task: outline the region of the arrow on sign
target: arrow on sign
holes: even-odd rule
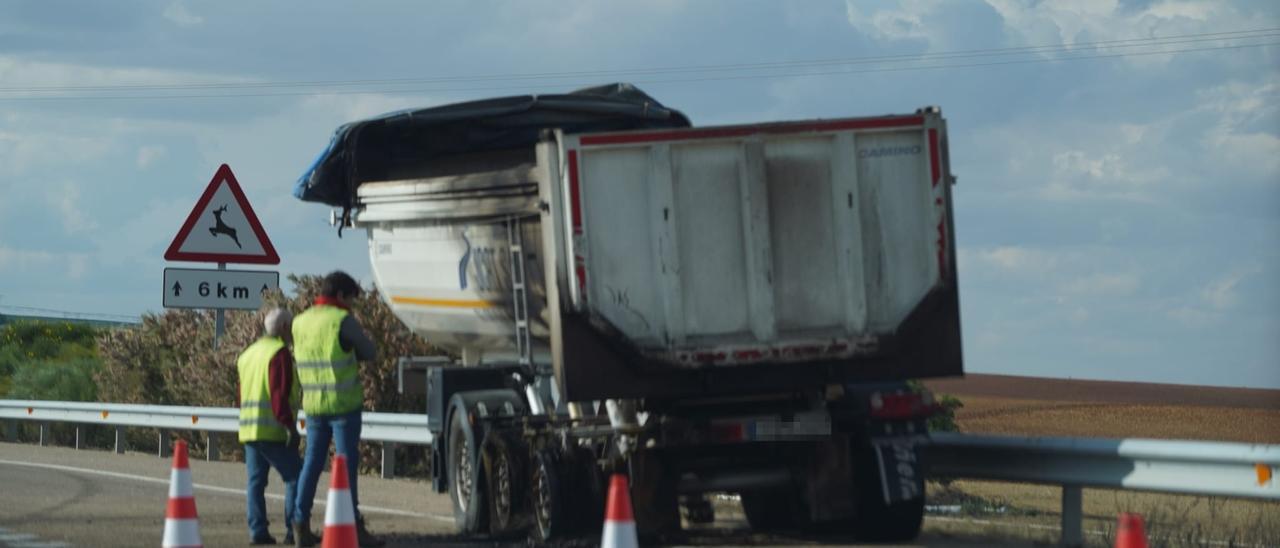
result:
[[[175,283],[173,287],[174,296],[176,297],[181,295],[181,291],[182,287],[181,287],[180,283],[175,281]]]

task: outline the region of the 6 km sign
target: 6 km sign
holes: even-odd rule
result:
[[[164,293],[163,306],[167,308],[235,309],[257,310],[262,306],[264,292],[278,289],[278,272],[165,268],[164,273]]]

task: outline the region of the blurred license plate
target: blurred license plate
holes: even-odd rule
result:
[[[891,504],[915,499],[923,495],[923,480],[916,450],[916,438],[892,438],[873,441],[879,469],[882,489],[885,502]]]

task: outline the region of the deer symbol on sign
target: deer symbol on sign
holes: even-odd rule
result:
[[[208,229],[211,235],[215,237],[219,234],[223,234],[229,236],[237,246],[237,248],[241,248],[237,235],[237,231],[229,226],[223,221],[222,216],[228,209],[225,204],[221,207],[212,211],[216,222],[215,226]]]

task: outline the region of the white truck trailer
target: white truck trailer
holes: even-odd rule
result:
[[[738,492],[752,528],[849,531],[871,540],[906,540],[919,533],[925,492],[916,446],[926,439],[925,419],[937,409],[929,395],[908,389],[905,380],[963,374],[946,123],[936,107],[899,115],[692,128],[685,117],[626,85],[560,95],[505,98],[399,113],[341,127],[333,142],[299,184],[296,196],[342,207],[341,225],[366,229],[377,289],[398,317],[426,340],[461,357],[460,363],[427,367],[425,387],[433,444],[433,486],[450,494],[461,533],[530,533],[542,541],[600,528],[607,473],[629,472],[638,529],[647,536],[675,532],[686,521],[711,519],[705,492]]]

